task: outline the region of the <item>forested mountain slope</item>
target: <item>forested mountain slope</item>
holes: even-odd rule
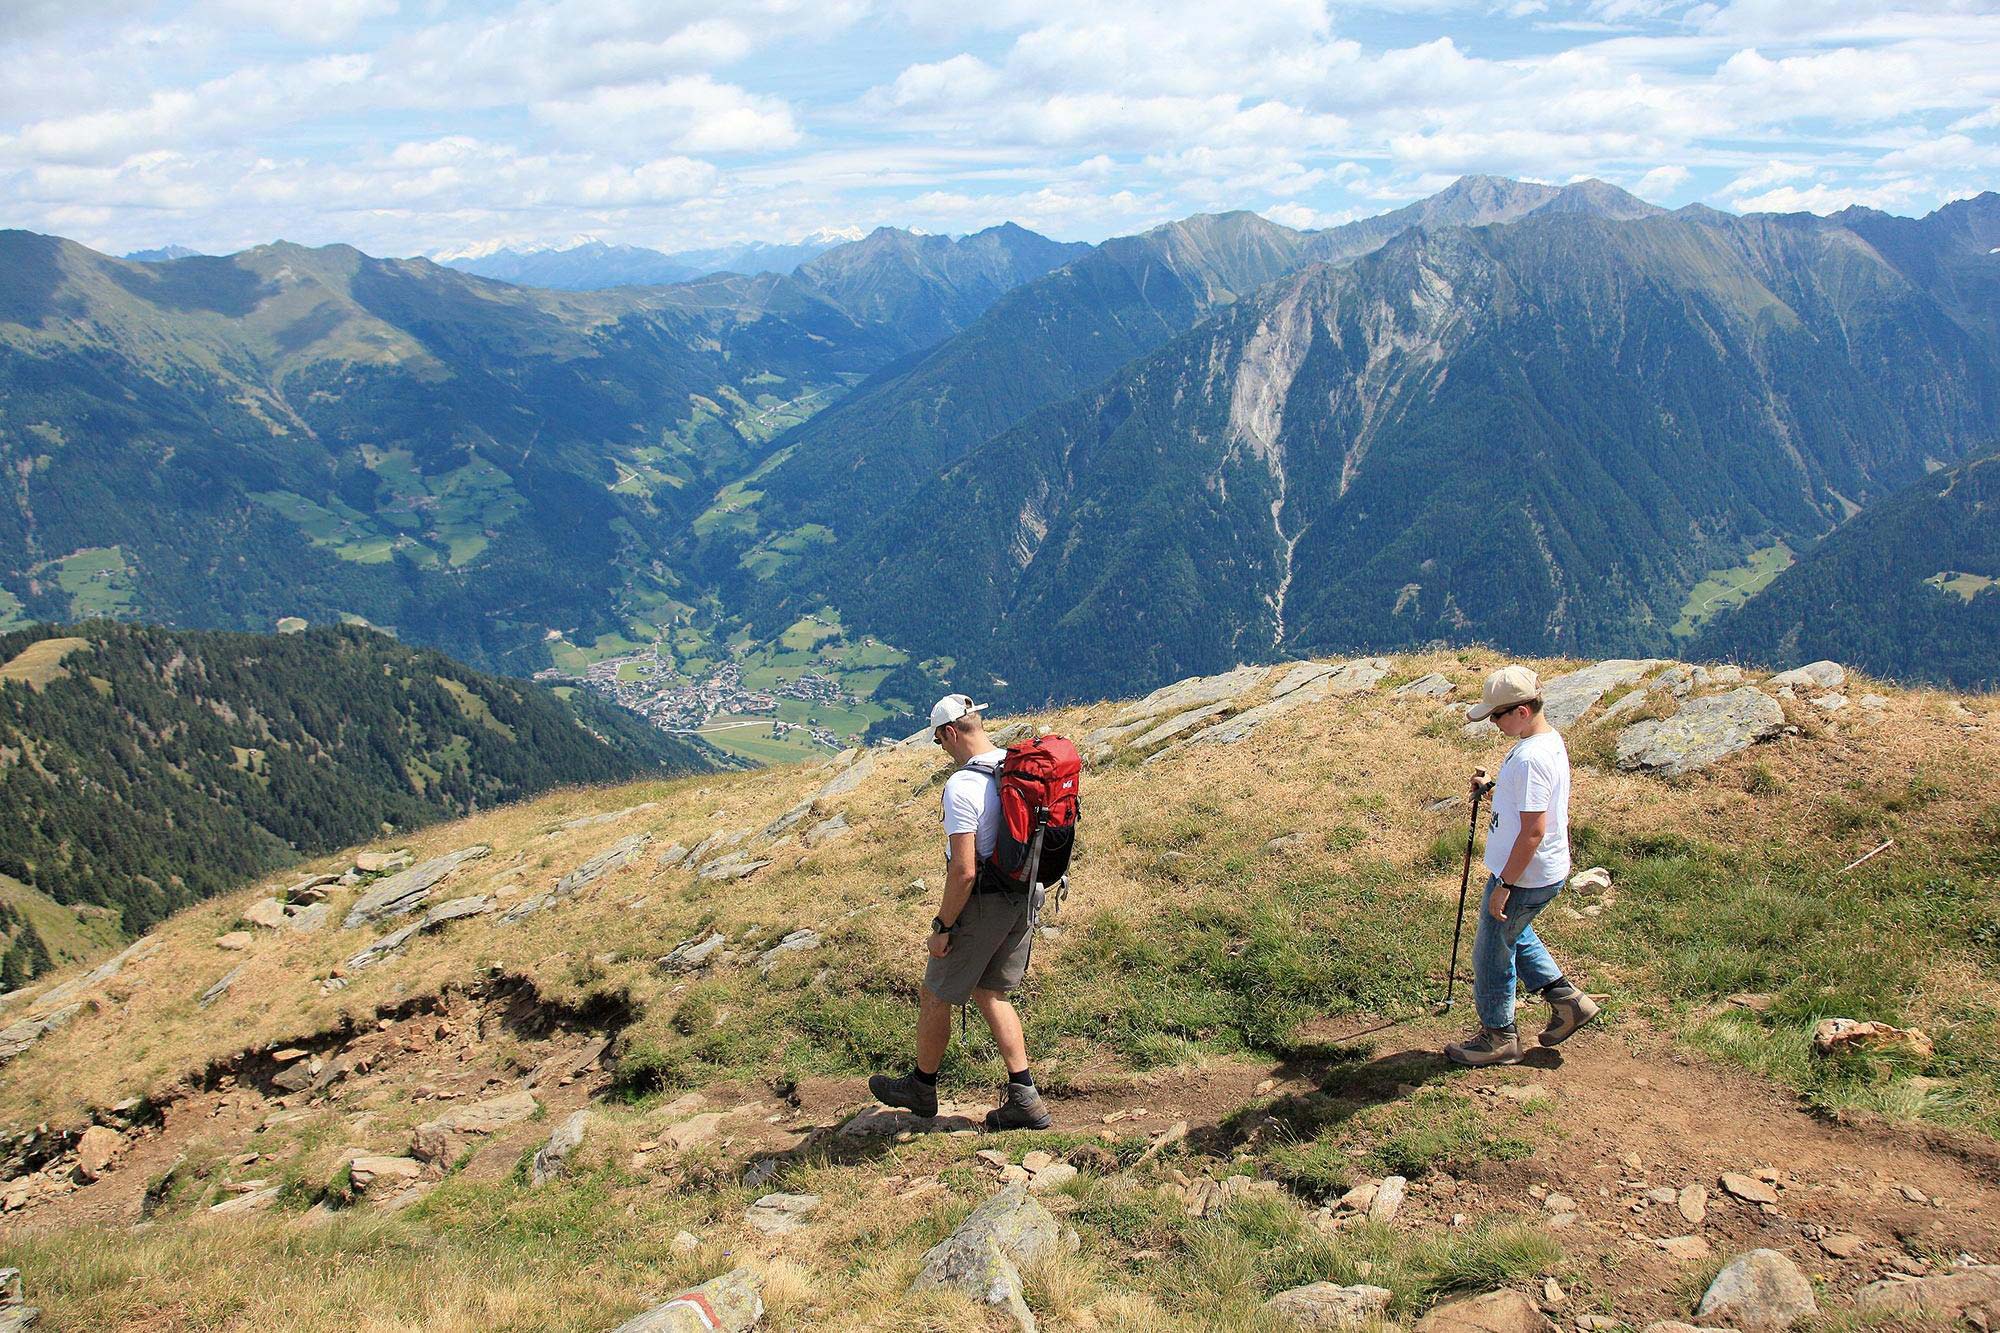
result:
[[[921,653],[946,653],[1032,697],[1103,693],[1297,648],[1384,647],[1482,638],[1522,651],[1590,653],[1664,650],[1682,598],[1701,573],[1775,537],[1806,543],[1850,511],[1989,441],[2000,424],[2000,370],[1979,324],[1835,220],[1689,213],[1622,219],[1552,210],[1501,226],[1412,230],[1350,266],[1317,265],[1239,302],[1098,386],[992,440],[873,528],[829,549],[832,599],[855,622]],[[2000,241],[2000,195],[1969,206],[1966,227]],[[958,569],[948,615],[934,596],[933,570]]]
[[[1349,261],[1415,226],[1467,225],[1518,218],[1543,209],[1635,217],[1656,209],[1597,181],[1564,188],[1469,176],[1441,193],[1393,212],[1320,232],[1301,232],[1246,212],[1200,215],[1106,242],[1047,276],[1012,290],[974,323],[911,366],[896,369],[788,434],[785,460],[761,480],[768,530],[815,522],[840,533],[863,527],[920,482],[1033,412],[1082,391],[1226,305],[1310,261]]]
[[[1855,663],[1880,676],[1987,689],[2000,688],[2000,456],[1988,456],[1926,477],[1850,520],[1737,610],[1712,622],[1698,643],[1701,653],[1764,662],[1786,662],[1828,657]]]
[[[542,640],[552,627],[588,639],[670,611],[679,582],[661,557],[718,488],[759,463],[771,438],[871,372],[971,318],[1006,286],[1057,263],[1069,249],[1014,227],[957,242],[859,244],[814,281],[722,274],[674,287],[567,293],[514,288],[420,261],[377,260],[346,247],[265,246],[237,255],[130,264],[45,235],[0,232],[0,463],[14,482],[0,491],[0,621],[136,614],[177,623],[263,629],[287,614],[328,621],[348,612],[477,661],[524,673],[547,662]],[[858,319],[820,286],[869,312]]]
[[[367,630],[342,626],[277,636],[185,631],[99,622],[0,635],[0,823],[9,831],[0,850],[0,872],[65,905],[114,909],[126,933],[137,933],[172,912],[274,867],[393,828],[405,830],[560,786],[702,770],[711,765],[704,753],[582,693],[567,701],[527,682],[497,679]]]

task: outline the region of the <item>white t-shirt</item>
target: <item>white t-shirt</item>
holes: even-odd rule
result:
[[[997,842],[1000,814],[994,779],[981,772],[961,768],[946,779],[942,795],[942,817],[946,836],[970,832],[975,833],[976,857],[982,862],[991,855]],[[995,749],[973,756],[973,762],[997,766],[1005,761],[1006,753],[1003,749]]]
[[[1566,747],[1561,735],[1553,730],[1519,740],[1498,771],[1492,795],[1491,820],[1483,861],[1493,875],[1502,875],[1520,832],[1522,812],[1549,812],[1545,834],[1535,856],[1514,883],[1523,887],[1540,887],[1568,879],[1571,867],[1568,827],[1570,769]]]

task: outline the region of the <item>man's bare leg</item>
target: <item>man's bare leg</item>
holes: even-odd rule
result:
[[[973,998],[993,1035],[1008,1072],[1014,1074],[1029,1069],[1029,1063],[1022,1026],[1016,1010],[1003,993],[985,989],[974,989]],[[945,1033],[948,1038],[949,1013],[947,1009]],[[939,1051],[941,1056],[944,1045],[940,1042]],[[922,1048],[920,1039],[920,1060]]]
[[[917,1026],[916,1055],[918,1068],[927,1074],[935,1075],[941,1064],[950,1040],[952,1006],[936,995],[927,986],[920,989],[920,1003]],[[1016,1045],[1019,1044],[1019,1023],[1015,1020]]]

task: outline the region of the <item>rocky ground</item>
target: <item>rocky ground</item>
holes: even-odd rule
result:
[[[614,1328],[817,1328],[1339,1328],[1408,1321],[1436,1330],[1640,1329],[1676,1319],[1741,1329],[1993,1321],[2000,1292],[2000,1151],[1985,1133],[1951,1126],[1953,1098],[1977,1095],[1959,1028],[1985,1021],[1990,994],[1942,947],[1919,988],[1943,998],[1911,1026],[1815,1028],[1836,985],[1789,1039],[1791,985],[1664,1003],[1625,962],[1621,921],[1652,909],[1618,873],[1581,879],[1562,916],[1612,1000],[1602,1025],[1511,1070],[1455,1071],[1434,1053],[1456,1030],[1411,1002],[1390,1013],[1297,1009],[1282,1038],[1115,1036],[1119,994],[1151,983],[1108,953],[1105,918],[1161,908],[1159,886],[1221,876],[1274,903],[1336,883],[1335,913],[1427,916],[1418,954],[1437,948],[1457,884],[1384,903],[1371,865],[1422,861],[1426,837],[1450,838],[1457,758],[1481,753],[1479,728],[1453,716],[1483,662],[1366,660],[1245,669],[1057,719],[1093,760],[1097,893],[1036,955],[1055,988],[1026,1002],[1030,1030],[1050,1033],[1051,1132],[986,1136],[969,1070],[934,1123],[872,1106],[850,1041],[877,1013],[842,977],[871,975],[929,901],[909,873],[928,864],[935,763],[917,747],[850,754],[816,771],[566,798],[437,833],[425,847],[374,849],[178,920],[96,968],[23,997],[1,1042],[9,1064],[1,1236],[48,1328]],[[1570,732],[1594,815],[1662,838],[1677,818],[1724,818],[1751,787],[1834,770],[1850,805],[1890,741],[1945,755],[1989,745],[1984,702],[1855,691],[1831,663],[1770,680],[1661,662],[1613,662],[1550,675],[1550,709]],[[1247,781],[1228,840],[1160,817],[1175,767],[1242,750],[1282,774],[1327,729],[1395,726],[1429,738],[1391,773],[1379,755],[1358,811],[1398,811],[1350,837],[1306,778]],[[317,1302],[231,1271],[167,1272],[167,1252],[212,1244],[252,1255],[264,1271],[330,1274]],[[1787,1059],[1880,1066],[1845,1103],[1767,1054],[1782,1037]],[[1266,946],[1241,922],[1197,990]],[[887,1052],[900,1043],[907,996],[881,999]],[[1834,858],[1882,841],[1869,823],[1826,843]],[[1347,955],[1379,946],[1335,928],[1324,947]],[[1156,914],[1148,930],[1165,942],[1196,926]],[[1634,932],[1672,950],[1671,923],[1638,921]],[[1925,807],[1940,829],[1965,818],[1939,795]],[[1241,985],[1296,985],[1276,964]]]

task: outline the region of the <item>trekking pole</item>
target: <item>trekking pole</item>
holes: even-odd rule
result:
[[[1475,771],[1476,784],[1473,790],[1461,882],[1461,890],[1456,916],[1450,964],[1448,970],[1447,993],[1437,1012],[1441,1014],[1449,1011],[1453,1006],[1457,963],[1462,935],[1463,913],[1469,890],[1469,879],[1481,798],[1492,787],[1483,768]]]

